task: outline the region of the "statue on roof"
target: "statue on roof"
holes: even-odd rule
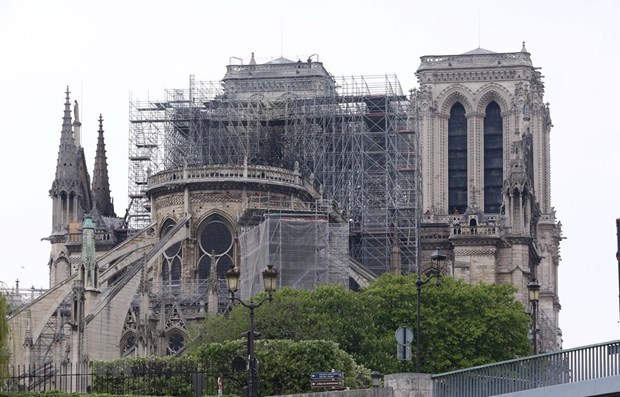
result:
[[[79,123],[79,107],[78,102],[76,99],[74,102],[74,107],[73,111],[76,124],[77,123]]]

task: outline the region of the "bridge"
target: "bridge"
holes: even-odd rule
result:
[[[440,374],[432,375],[432,397],[488,397],[492,396],[513,397],[535,397],[620,396],[620,340],[543,354]]]

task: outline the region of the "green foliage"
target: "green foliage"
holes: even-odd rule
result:
[[[205,368],[198,361],[195,357],[186,356],[182,357],[144,357],[130,358],[111,361],[98,361],[90,362],[93,374],[93,393],[108,393],[118,395],[128,394],[141,395],[194,396],[192,379],[194,374],[205,372]]]
[[[376,334],[376,328],[373,318],[374,307],[369,300],[361,299],[360,295],[347,290],[341,286],[320,286],[312,291],[299,290],[285,288],[277,292],[276,297],[271,303],[266,303],[255,311],[255,329],[259,331],[262,339],[323,340],[335,341],[345,351],[352,355],[358,363],[363,358],[378,352],[368,336]],[[200,335],[202,342],[219,342],[238,338],[240,334],[248,329],[248,310],[241,306],[236,306],[227,317],[215,316],[208,318]]]
[[[317,340],[296,342],[289,340],[281,339],[277,340],[257,340],[255,346],[255,353],[259,363],[260,395],[272,395],[302,393],[311,391],[310,374],[314,372],[330,371],[334,369],[344,373],[345,386],[355,389],[369,387],[370,371],[357,365],[351,356],[340,349],[335,342]],[[224,394],[241,394],[242,386],[246,384],[247,371],[232,372],[231,361],[240,345],[240,340],[220,342],[201,345],[193,354],[203,363],[208,362],[218,375],[224,378]]]
[[[524,307],[514,299],[515,288],[505,284],[495,285],[485,284],[471,285],[459,280],[444,278],[442,287],[435,287],[432,282],[422,287],[421,302],[421,352],[422,372],[437,373],[510,359],[529,354],[531,349],[527,336],[529,318],[524,312]],[[393,347],[394,330],[403,325],[409,326],[415,330],[415,323],[417,295],[414,276],[403,276],[383,275],[363,293],[374,297],[378,307],[391,308],[377,312],[378,318],[377,322],[381,327],[379,335],[384,335],[383,343],[390,341]],[[389,371],[397,370],[398,366],[392,361],[386,366]]]
[[[8,344],[9,332],[8,324],[7,319],[7,303],[5,298],[3,294],[0,294],[0,379],[6,379],[8,374],[9,354]]]
[[[286,288],[276,293],[273,302],[265,304],[255,311],[255,324],[263,339],[328,340],[335,342],[364,367],[388,373],[415,369],[412,362],[399,362],[396,358],[395,330],[402,325],[415,329],[417,293],[415,275],[399,276],[384,274],[369,287],[358,292],[349,291],[340,286],[321,286],[312,291],[295,290]],[[530,346],[527,336],[529,317],[525,315],[523,306],[514,299],[515,288],[508,285],[470,285],[458,280],[443,278],[443,286],[437,288],[432,282],[422,287],[421,304],[421,353],[422,371],[436,373],[509,359],[529,354]],[[248,310],[237,305],[227,317],[218,316],[208,318],[199,336],[202,342],[221,342],[238,338],[240,334],[248,329]],[[288,362],[282,366],[295,365]]]

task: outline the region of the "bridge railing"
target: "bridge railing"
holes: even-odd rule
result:
[[[620,375],[620,340],[605,343],[549,353],[440,374],[433,375],[433,397],[449,397],[453,396],[468,397],[485,397],[555,385],[588,380],[611,376]]]

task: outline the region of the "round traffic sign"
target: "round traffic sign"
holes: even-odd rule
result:
[[[413,340],[413,331],[411,328],[405,327],[400,327],[396,330],[395,335],[397,343],[404,346],[407,345],[411,344]]]

